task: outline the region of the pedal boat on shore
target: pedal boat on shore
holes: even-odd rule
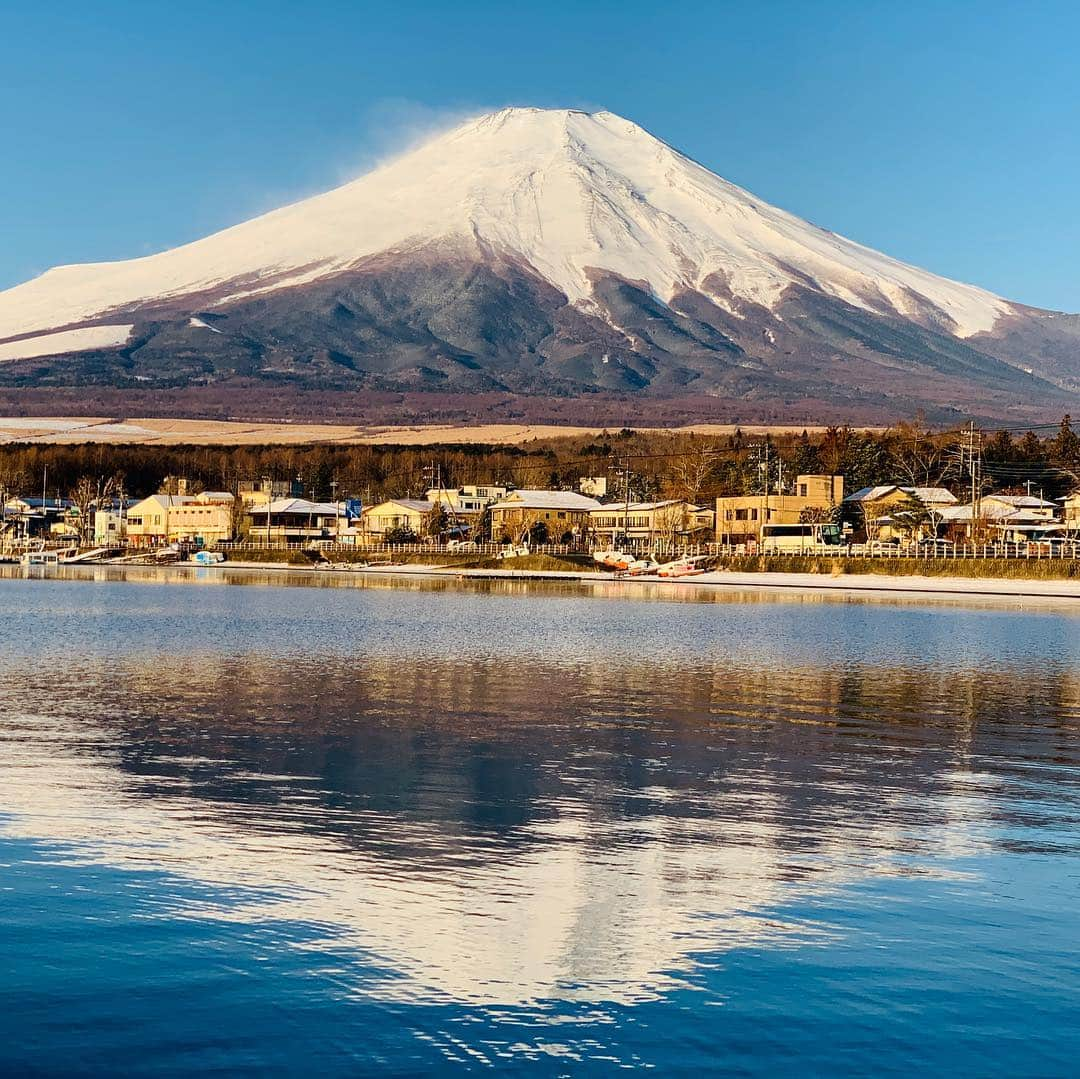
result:
[[[670,579],[702,575],[707,571],[703,564],[705,556],[679,559],[660,565],[657,570],[657,576]]]

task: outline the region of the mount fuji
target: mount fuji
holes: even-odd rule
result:
[[[1034,309],[909,266],[775,208],[717,176],[634,124],[608,112],[508,108],[465,123],[349,184],[172,250],[128,261],[59,267],[0,294],[0,385],[146,387],[289,385],[305,389],[486,393],[568,399],[609,395],[648,404],[669,397],[698,403],[701,418],[721,418],[736,402],[780,403],[789,410],[809,401],[852,418],[925,409],[936,415],[962,409],[986,415],[1058,414],[1080,394],[1080,316]]]

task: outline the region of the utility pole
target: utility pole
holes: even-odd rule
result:
[[[961,459],[962,467],[966,456],[966,461],[970,482],[971,522],[971,540],[975,541],[977,530],[977,524],[981,514],[981,488],[982,478],[981,431],[977,432],[972,420],[966,433],[966,445],[961,447]]]
[[[770,472],[769,468],[770,456],[770,445],[767,437],[763,444],[763,461],[759,464],[759,468],[762,472],[763,481],[762,486],[764,498],[761,517],[758,530],[758,542],[762,540],[764,526],[768,519],[769,513],[769,482]]]

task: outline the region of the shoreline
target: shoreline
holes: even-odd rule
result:
[[[617,586],[631,596],[643,586],[679,594],[693,589],[844,594],[1001,598],[1019,600],[1031,599],[1080,600],[1080,580],[926,576],[914,575],[792,573],[762,571],[746,572],[722,570],[682,578],[620,577],[601,571],[559,571],[516,569],[468,569],[425,564],[379,566],[351,569],[323,569],[272,562],[228,562],[207,568],[190,563],[154,565],[130,565],[102,563],[62,564],[58,569],[84,576],[103,572],[135,577],[144,574],[178,578],[198,571],[200,584],[222,573],[263,573],[298,576],[311,581],[364,578],[375,579],[398,577],[472,581],[603,584]],[[4,579],[56,579],[55,571],[41,572],[8,565]]]
[[[634,586],[648,584],[676,588],[695,587],[723,587],[844,592],[865,592],[999,596],[1018,598],[1037,597],[1080,600],[1080,581],[1050,579],[1042,580],[1002,578],[952,577],[910,575],[848,574],[836,576],[812,573],[712,571],[696,576],[679,578],[658,578],[654,576],[620,577],[600,572],[553,572],[522,570],[473,570],[431,566],[405,566],[342,571],[348,573],[395,573],[485,579],[516,579],[600,581]],[[336,571],[314,570],[317,574]]]

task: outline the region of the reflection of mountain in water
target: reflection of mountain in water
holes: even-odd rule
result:
[[[375,956],[393,975],[379,993],[507,1003],[562,997],[629,999],[659,993],[693,969],[695,953],[761,942],[808,941],[831,930],[784,915],[784,903],[803,891],[837,888],[871,874],[949,871],[942,856],[977,850],[1005,801],[997,792],[1032,783],[1028,763],[1072,753],[1080,682],[1068,668],[1024,671],[858,666],[752,666],[743,655],[692,664],[654,665],[595,655],[568,662],[505,663],[432,655],[407,663],[388,655],[329,655],[207,651],[194,639],[186,649],[117,659],[78,653],[71,660],[79,699],[56,693],[46,710],[26,698],[33,658],[6,664],[0,677],[1,807],[14,815],[7,831],[66,845],[71,856],[258,890],[194,913],[241,919],[290,918],[321,925],[335,942]],[[1014,762],[1018,723],[1023,723],[1023,760]]]

